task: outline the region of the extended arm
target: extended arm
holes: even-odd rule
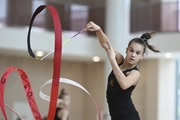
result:
[[[108,51],[108,47],[109,39],[99,26],[94,23],[90,21],[86,26],[85,30],[90,31],[95,31],[99,41],[100,45],[104,48],[107,53]],[[118,63],[122,62],[124,59],[122,55],[118,52],[116,50],[116,58],[115,56],[117,63]]]

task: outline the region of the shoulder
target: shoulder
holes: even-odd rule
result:
[[[129,72],[127,76],[130,76],[137,80],[139,80],[141,75],[138,69],[134,69],[130,71]]]
[[[129,72],[140,75],[140,73],[139,69],[135,68],[137,69],[133,69]]]
[[[127,77],[130,73],[131,74],[140,76],[141,74],[138,68],[136,67],[132,69],[127,71],[126,74]]]
[[[137,85],[137,84],[140,79],[141,75],[139,70],[137,69],[133,69],[130,73],[132,77],[134,77],[135,82],[134,83],[133,85]]]

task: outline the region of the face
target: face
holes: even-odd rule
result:
[[[68,107],[70,105],[71,99],[69,95],[65,95],[63,99],[63,102],[62,102],[65,107]]]
[[[142,60],[144,53],[143,55],[144,46],[140,44],[133,42],[132,42],[126,50],[126,55],[127,53],[126,58],[127,62],[130,64],[136,64],[141,58]]]

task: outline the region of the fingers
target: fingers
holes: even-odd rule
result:
[[[91,20],[87,25],[89,26],[94,24]]]
[[[85,30],[88,31],[95,31],[100,30],[100,27],[93,22],[91,20],[86,26]]]
[[[92,22],[90,21],[86,26],[85,31],[89,31],[87,30],[92,31],[93,29]]]

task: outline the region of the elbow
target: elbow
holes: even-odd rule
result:
[[[123,90],[125,90],[129,88],[129,86],[125,85],[120,85]]]
[[[121,87],[121,89],[125,90],[129,88],[129,86],[127,82],[126,81],[128,80],[121,78],[119,79],[117,79],[120,87]]]

